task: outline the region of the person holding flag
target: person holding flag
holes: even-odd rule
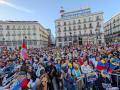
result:
[[[21,56],[23,60],[29,59],[28,58],[27,47],[25,39],[23,39],[23,41],[21,51]]]

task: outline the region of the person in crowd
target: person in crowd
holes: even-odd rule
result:
[[[27,59],[21,58],[21,50],[16,48],[17,49],[8,50],[5,48],[1,49],[0,60],[0,72],[1,78],[0,76],[1,81],[1,85],[3,89],[16,90],[25,90],[29,89],[38,90],[48,90],[46,89],[53,90],[76,90],[77,80],[83,78],[83,80],[90,75],[94,75],[90,73],[97,73],[101,72],[100,76],[98,73],[98,79],[96,80],[100,80],[100,78],[104,79],[107,75],[102,71],[105,70],[109,73],[106,73],[112,75],[113,73],[118,74],[120,70],[120,46],[111,45],[111,44],[105,46],[103,45],[78,45],[74,45],[67,46],[60,48],[56,47],[52,48],[51,47],[45,48],[33,48],[27,49],[28,57]],[[116,85],[116,77],[112,76],[111,79]],[[101,67],[97,67],[101,65]],[[93,85],[96,83],[92,83]],[[90,84],[89,82],[87,85]],[[19,71],[18,69],[19,66]]]
[[[91,66],[89,65],[87,59],[81,67],[81,70],[83,74],[87,74],[92,72],[93,70]]]
[[[28,82],[27,87],[29,89],[36,90],[36,83],[37,85],[36,80],[36,74],[33,72],[27,72],[27,78]]]
[[[48,90],[49,87],[48,86],[49,82],[48,84],[49,81],[47,73],[46,74],[45,70],[41,70],[40,75],[41,75],[37,81],[37,85],[36,90]]]
[[[79,80],[77,79],[81,78],[81,72],[79,66],[79,65],[74,62],[73,63],[72,75],[76,78],[74,79]]]
[[[111,83],[111,81],[108,74],[107,70],[102,70],[101,73],[100,77],[97,77],[99,78],[95,81],[95,85],[98,87],[95,87],[100,89],[98,90],[105,90],[109,88],[112,88]]]

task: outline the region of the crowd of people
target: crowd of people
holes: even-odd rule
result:
[[[0,90],[92,90],[110,90],[114,89],[115,90],[119,90],[120,86],[120,77],[119,79],[120,73],[120,45],[108,45],[104,46],[98,45],[88,45],[84,46],[76,45],[72,45],[70,46],[66,46],[62,48],[52,47],[44,48],[38,49],[40,48],[33,48],[27,49],[28,57],[27,59],[22,58],[20,52],[21,54],[21,50],[17,49],[11,49],[3,48],[0,53]]]

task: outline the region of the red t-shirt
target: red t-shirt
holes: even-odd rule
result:
[[[21,87],[27,87],[28,81],[27,79],[24,79],[21,84]]]
[[[84,59],[80,57],[78,59],[79,64],[82,65],[84,64]]]

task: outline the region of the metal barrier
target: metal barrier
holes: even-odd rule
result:
[[[120,74],[110,74],[116,76],[117,78],[117,87],[119,87],[119,80]]]

